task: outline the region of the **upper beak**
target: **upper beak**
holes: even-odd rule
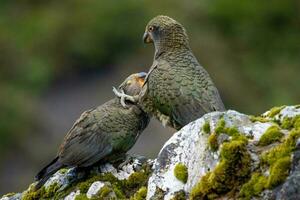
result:
[[[151,43],[152,41],[152,40],[148,32],[146,31],[143,36],[143,42],[146,43]]]

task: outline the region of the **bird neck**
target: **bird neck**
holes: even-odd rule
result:
[[[173,37],[169,37],[166,39],[163,38],[155,42],[154,41],[155,51],[155,57],[156,59],[162,55],[162,54],[167,53],[190,50],[189,44],[187,39],[183,37],[177,37],[174,35]]]

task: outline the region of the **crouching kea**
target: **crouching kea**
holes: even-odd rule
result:
[[[91,166],[96,163],[105,162],[114,162],[124,158],[127,151],[132,148],[140,134],[147,126],[150,120],[149,116],[136,105],[127,101],[125,109],[121,104],[119,98],[115,97],[115,98],[94,109],[89,110],[84,112],[69,131],[65,137],[58,151],[57,157],[37,174],[36,179],[39,181],[35,187],[35,190],[39,188],[47,181],[50,176],[63,167],[74,167],[83,168]],[[146,73],[143,72],[139,73],[133,74],[124,81],[122,85],[125,93],[129,95],[135,95],[139,94],[145,79]]]

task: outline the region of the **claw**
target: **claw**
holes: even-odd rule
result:
[[[125,95],[126,95],[123,90],[122,88],[120,93],[115,87],[113,87],[113,91],[116,96],[120,98],[120,102],[123,107],[126,108],[127,108],[127,106],[125,102]]]
[[[125,101],[128,100],[134,103],[135,102],[136,102],[135,98],[132,96],[125,94],[124,90],[122,89],[121,88],[119,92],[115,87],[113,87],[113,91],[116,96],[120,98],[120,102],[123,107],[125,108],[129,107],[127,106]]]

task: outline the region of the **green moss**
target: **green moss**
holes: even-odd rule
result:
[[[284,117],[281,123],[281,127],[284,129],[291,129],[293,127],[293,123],[291,118],[287,117]]]
[[[274,163],[270,168],[270,173],[267,184],[267,188],[272,188],[278,185],[284,181],[289,174],[290,167],[291,163],[291,160],[289,156],[285,156],[287,157],[281,158]]]
[[[58,183],[55,183],[51,185],[46,189],[46,192],[44,196],[44,197],[49,198],[54,196],[60,187],[59,187]]]
[[[90,178],[89,178],[86,180],[79,183],[78,183],[76,187],[80,190],[81,193],[86,193],[91,185],[92,185],[92,183],[96,181],[101,181],[99,180],[103,177],[101,176],[100,176],[96,175],[98,176],[94,176]],[[111,176],[109,175],[114,176],[111,173],[108,173],[103,176]]]
[[[236,189],[240,184],[248,180],[248,178],[250,171],[251,159],[249,154],[246,148],[247,142],[243,139],[236,137],[237,138],[229,142],[225,142],[222,147],[220,154],[221,156],[220,163],[216,166],[214,170],[210,172],[203,176],[199,182],[192,190],[191,195],[191,199],[214,199],[220,195],[221,195]]]
[[[284,135],[280,130],[280,128],[279,127],[274,125],[274,126],[269,127],[266,131],[261,137],[258,143],[259,146],[265,146],[273,143],[277,141],[281,141],[280,140]]]
[[[62,174],[63,174],[67,173],[68,169],[67,168],[63,168],[58,171]]]
[[[213,151],[217,151],[219,147],[218,142],[218,138],[217,134],[214,133],[212,134],[208,137],[208,144],[211,150]]]
[[[184,190],[181,190],[176,192],[175,191],[174,196],[171,200],[186,200],[187,198],[186,199],[186,194]]]
[[[188,178],[188,170],[186,166],[182,163],[179,163],[175,166],[174,171],[174,175],[176,178],[184,183],[186,183]]]
[[[125,199],[125,195],[123,191],[119,188],[115,186],[114,185],[113,190],[115,193],[117,197],[117,198],[121,199]]]
[[[253,173],[250,180],[242,186],[239,195],[239,197],[242,197],[242,199],[249,200],[253,197],[259,195],[265,188],[266,190],[267,178],[259,173]]]
[[[215,129],[215,133],[219,135],[220,133],[224,132],[225,126],[225,122],[224,118],[221,118],[218,122]]]
[[[270,171],[270,174],[267,180],[267,182],[265,186],[267,188],[274,188],[285,180],[289,173],[291,162],[291,155],[294,150],[295,150],[296,146],[296,142],[297,140],[300,136],[300,129],[292,129],[289,134],[284,140],[281,144],[278,145],[266,152],[262,154],[261,159],[261,164],[266,167],[269,167]]]
[[[45,188],[44,186],[39,189],[40,190],[35,191],[32,189],[28,189],[28,191],[22,196],[22,200],[37,200],[41,198],[39,197],[42,197],[45,192]]]
[[[295,129],[300,129],[300,115],[294,118],[294,125],[293,125]]]
[[[22,200],[28,200],[43,199],[50,198],[54,196],[57,192],[60,187],[59,187],[58,183],[55,183],[51,185],[46,189],[44,186],[39,189],[35,191],[34,188],[35,187],[30,187],[30,189],[26,192],[22,198]]]
[[[204,132],[205,133],[209,134],[210,132],[210,126],[209,122],[205,122],[205,123],[202,128],[202,129]]]
[[[281,125],[282,128],[285,129],[289,129],[289,130],[293,128],[298,129],[300,129],[300,115],[296,116],[293,118],[286,117],[282,120]]]
[[[130,175],[128,179],[126,180],[125,185],[128,189],[136,189],[140,187],[141,186],[146,185],[146,182],[147,184],[149,174],[144,171],[139,171],[141,172],[136,172]]]
[[[114,191],[108,186],[106,185],[102,187],[99,191],[96,196],[96,198],[102,198],[106,197],[112,192]]]
[[[151,172],[151,168],[146,164],[145,164],[140,171],[138,171],[130,175],[128,179],[122,180],[117,179],[113,174],[109,173],[104,173],[96,175],[94,174],[90,174],[90,176],[83,179],[78,183],[74,183],[67,188],[63,191],[58,193],[59,194],[54,195],[56,199],[62,199],[71,192],[79,189],[81,193],[86,193],[93,182],[98,181],[104,182],[108,182],[112,185],[107,187],[116,194],[117,199],[128,199],[136,193],[141,187],[146,186],[147,186],[147,182],[150,174]],[[104,193],[98,195],[103,195],[109,190],[103,190]]]
[[[87,194],[80,194],[76,196],[75,199],[76,200],[89,200],[89,198],[85,195]]]
[[[241,136],[240,132],[239,134],[238,128],[234,126],[232,127],[226,127],[226,124],[224,118],[221,118],[218,122],[215,129],[215,133],[218,135],[222,133],[226,134],[230,136],[237,137],[237,136]]]
[[[235,127],[229,127],[225,129],[225,133],[227,133],[229,135],[234,137],[241,136],[241,135],[238,130],[237,127],[233,126]]]
[[[283,142],[275,147],[266,152],[262,154],[261,159],[261,160],[263,164],[271,166],[272,165],[278,160],[287,156],[290,156],[291,154],[295,149],[296,142],[297,140],[300,136],[300,131],[299,129],[295,129],[291,131],[290,131],[289,135],[285,138]]]
[[[270,120],[266,118],[259,116],[250,116],[250,121],[255,122],[260,122],[263,123],[271,121]]]
[[[131,200],[142,200],[146,199],[147,193],[147,188],[144,186],[140,188],[134,195],[134,196],[129,199]]]
[[[280,113],[281,110],[287,106],[281,106],[279,107],[273,107],[269,112],[267,116],[271,118],[272,118],[279,113]]]

